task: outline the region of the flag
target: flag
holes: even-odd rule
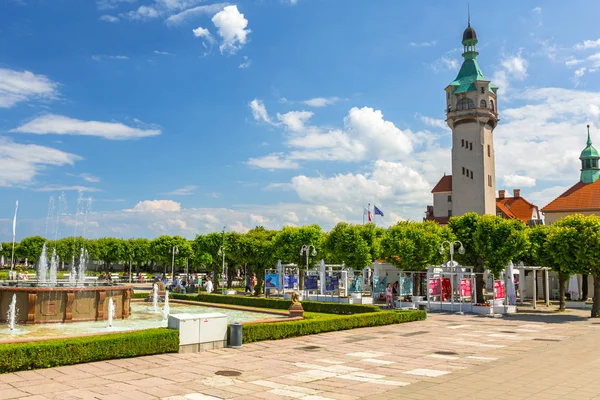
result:
[[[379,215],[383,217],[384,215],[384,213],[378,208],[374,205],[374,215]]]
[[[13,239],[16,235],[16,227],[17,215],[18,205],[18,201],[16,201],[16,205],[14,217],[13,222]]]
[[[370,223],[372,220],[372,215],[369,209],[368,208],[364,208],[364,216],[367,216],[367,219]]]

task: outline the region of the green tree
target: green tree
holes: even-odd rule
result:
[[[543,230],[538,227],[531,240],[540,241],[543,234],[547,234],[540,250],[539,261],[538,265],[547,266],[553,269],[557,273],[559,280],[559,310],[563,312],[566,308],[565,293],[566,283],[571,275],[578,272],[579,268],[577,255],[580,251],[580,246],[581,235],[576,228],[569,226],[561,226],[561,224],[556,224]]]
[[[125,247],[125,241],[122,239],[113,238],[109,237],[105,237],[96,240],[95,243],[97,247],[96,253],[99,260],[104,261],[104,268],[107,272],[111,270],[111,265],[120,261],[124,260],[126,258]]]
[[[484,215],[479,217],[473,237],[475,250],[483,260],[486,267],[498,278],[509,262],[520,258],[527,248],[527,238],[525,233],[526,225],[519,220],[511,219],[506,219],[493,215]]]
[[[556,238],[553,242],[548,244],[548,251],[555,255],[563,257],[558,261],[572,273],[588,273],[594,275],[594,300],[591,315],[594,319],[600,317],[600,217],[596,216],[584,216],[579,214],[575,214],[562,218],[552,225],[552,230],[556,229]]]
[[[307,226],[295,227],[286,226],[278,232],[274,239],[274,246],[276,258],[285,263],[293,263],[298,265],[299,271],[300,288],[303,289],[304,285],[304,277],[307,264],[309,268],[313,268],[317,261],[324,258],[325,252],[322,245],[324,236],[320,226],[315,224]],[[312,257],[313,251],[311,247],[308,255],[305,251],[301,256],[301,250],[304,245],[308,246],[314,246],[317,255]]]
[[[442,227],[432,221],[416,222],[403,221],[398,223],[387,230],[381,241],[381,251],[384,259],[398,268],[407,271],[421,271],[432,265],[443,263],[444,256],[439,252],[440,244],[445,240],[453,240],[453,235],[449,228]],[[416,294],[420,289],[420,277],[417,273],[417,279],[414,286]]]
[[[337,263],[344,263],[346,266],[356,270],[361,270],[373,262],[372,257],[371,248],[365,239],[365,236],[369,237],[368,232],[365,235],[361,225],[350,225],[344,222],[339,222],[328,234],[325,242],[324,247],[328,252],[333,261]]]
[[[243,247],[247,257],[248,270],[247,273],[256,273],[257,281],[255,288],[255,294],[261,294],[265,275],[265,270],[273,266],[276,262],[274,251],[274,238],[278,232],[271,230],[267,230],[263,227],[259,226],[247,232],[244,236],[243,243]]]
[[[30,263],[34,264],[38,259],[42,251],[43,246],[47,240],[40,236],[33,236],[22,239],[21,241],[15,249],[15,256],[23,259],[27,258]]]
[[[222,256],[219,252],[219,249],[223,246],[224,240],[223,233],[217,233],[215,232],[207,234],[197,235],[192,244],[194,255],[198,258],[203,258],[206,260],[210,260],[209,264],[205,264],[213,274],[213,279],[215,286],[217,283],[217,276],[222,268]]]

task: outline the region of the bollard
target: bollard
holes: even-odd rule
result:
[[[242,346],[242,324],[238,322],[235,322],[230,324],[230,334],[229,347],[232,348],[241,348]]]

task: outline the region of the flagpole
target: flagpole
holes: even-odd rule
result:
[[[16,201],[15,214],[14,213],[13,226],[13,234],[12,247],[11,266],[11,271],[13,270],[14,264],[14,252],[15,248],[16,232],[16,222],[18,207],[18,201]]]
[[[365,209],[364,204],[363,202],[363,206],[362,219],[362,223],[364,226],[365,220]]]

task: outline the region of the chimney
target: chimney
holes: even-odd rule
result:
[[[498,193],[499,200],[500,199],[504,199],[505,197],[505,192],[507,191],[503,190],[499,190]]]
[[[519,198],[520,196],[520,189],[514,189],[513,193],[514,191],[514,193],[513,197],[515,198]]]

